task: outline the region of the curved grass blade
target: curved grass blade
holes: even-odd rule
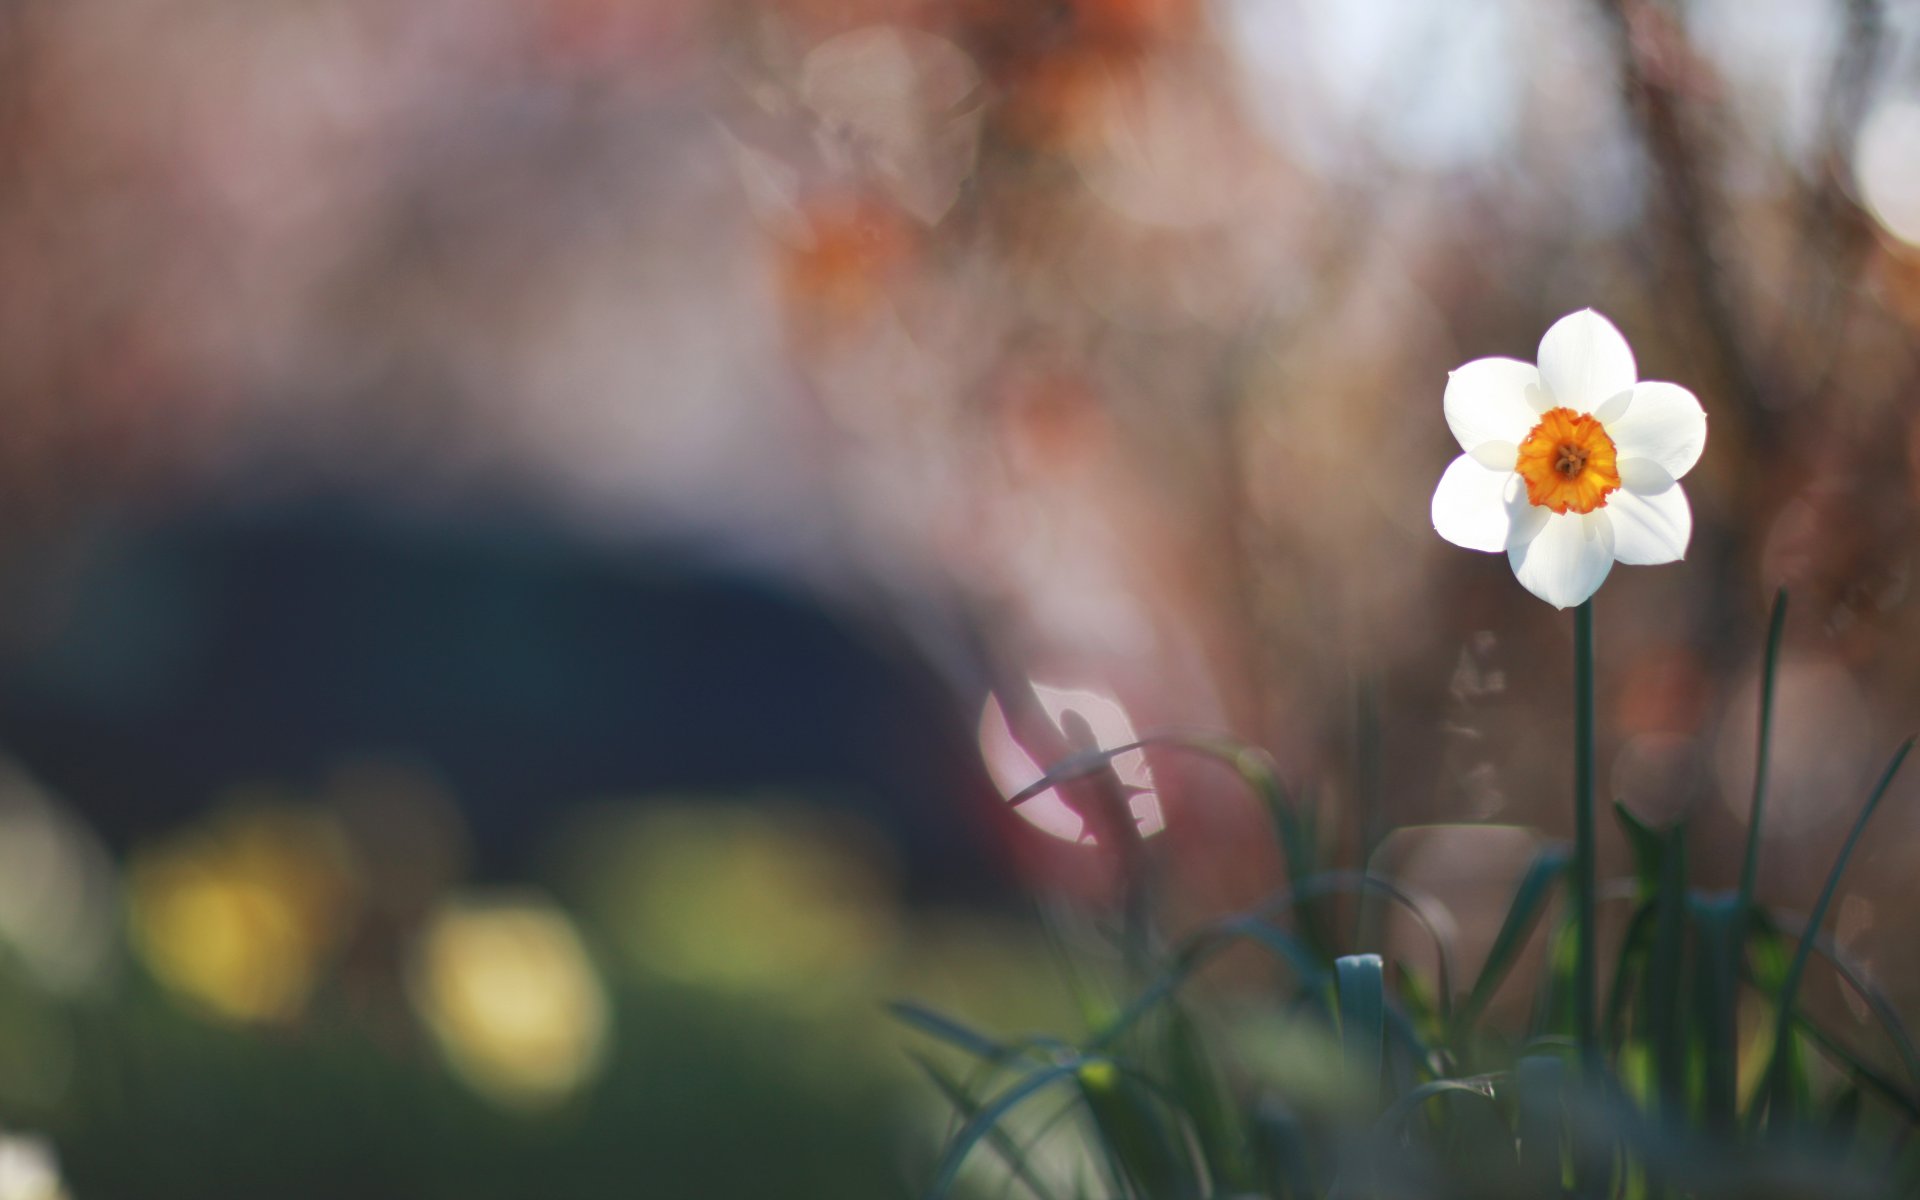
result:
[[[1027,1160],[1027,1152],[1002,1128],[996,1125],[989,1129],[985,1136],[986,1142],[1007,1165],[1014,1178],[1018,1179],[1037,1200],[1051,1200],[1052,1193],[1033,1171]],[[971,1094],[930,1060],[918,1053],[910,1053],[911,1058],[954,1108],[964,1122],[977,1114],[980,1106]]]
[[[1073,1078],[1089,1060],[1074,1060],[1037,1068],[976,1110],[949,1145],[927,1194],[929,1200],[940,1200],[950,1193],[969,1154],[981,1142],[1020,1104],[1056,1084]]]
[[[1748,833],[1738,891],[1740,908],[1743,913],[1750,912],[1755,889],[1768,774],[1776,676],[1787,607],[1787,590],[1782,588],[1777,592],[1771,615],[1763,665],[1753,793],[1748,820]]]
[[[1553,887],[1564,875],[1571,861],[1571,852],[1566,846],[1547,846],[1537,853],[1516,889],[1513,901],[1470,993],[1456,1013],[1453,1027],[1458,1031],[1467,1029],[1477,1020],[1508,973],[1541,917]]]
[[[1865,1089],[1873,1092],[1912,1121],[1920,1123],[1920,1101],[1862,1058],[1835,1035],[1802,1014],[1795,1014],[1794,1026],[1821,1053],[1841,1069],[1845,1071]]]
[[[1190,936],[1176,953],[1174,963],[1146,986],[1088,1045],[1094,1053],[1112,1046],[1160,1004],[1167,1002],[1207,962],[1239,942],[1247,941],[1268,951],[1292,969],[1303,991],[1317,990],[1325,984],[1326,972],[1317,959],[1300,940],[1255,915],[1242,914],[1207,927]]]
[[[1267,815],[1284,858],[1289,881],[1296,885],[1316,873],[1316,835],[1311,821],[1289,793],[1271,756],[1261,749],[1229,737],[1182,732],[1155,732],[1121,745],[1076,753],[1052,765],[1041,778],[1008,799],[1008,806],[1016,806],[1058,786],[1101,772],[1117,757],[1137,750],[1161,748],[1176,749],[1209,757],[1232,769],[1256,796]],[[1324,955],[1330,943],[1325,932],[1323,916],[1316,907],[1303,908],[1299,916],[1303,937]]]
[[[1037,1148],[1055,1134],[1064,1123],[1083,1109],[1081,1098],[1075,1095],[1036,1125],[1024,1140],[1016,1143],[1016,1152],[1024,1158],[1030,1157]],[[1080,1162],[1075,1165],[1076,1181],[1074,1185],[1076,1195],[1084,1194],[1085,1184],[1079,1173],[1086,1163]],[[1009,1179],[999,1192],[999,1200],[1004,1200],[1011,1191],[1013,1180]]]
[[[1823,933],[1817,933],[1814,950],[1829,963],[1843,982],[1866,1004],[1892,1043],[1910,1080],[1920,1088],[1920,1055],[1898,1011],[1886,994],[1871,982],[1860,968],[1844,955],[1832,939]],[[1769,915],[1773,921],[1795,937],[1803,936],[1808,924],[1803,920],[1783,913],[1775,912]]]
[[[1786,1085],[1792,1018],[1797,992],[1816,939],[1845,870],[1867,824],[1893,782],[1916,740],[1912,735],[1899,746],[1861,810],[1840,851],[1811,913],[1779,993],[1774,999],[1777,1015],[1772,1054],[1763,1081],[1762,1095],[1777,1128],[1783,1128],[1791,1119],[1791,1093]]]
[[[1234,1192],[1250,1191],[1255,1184],[1244,1153],[1245,1143],[1232,1100],[1222,1082],[1200,1030],[1186,1012],[1177,1005],[1171,1009],[1164,1034],[1163,1049],[1170,1092],[1190,1118],[1202,1157],[1223,1189]]]
[[[1448,1079],[1434,1080],[1410,1090],[1391,1105],[1376,1124],[1376,1132],[1388,1135],[1395,1134],[1430,1100],[1447,1094],[1466,1094],[1487,1102],[1499,1113],[1499,1106],[1494,1094],[1494,1081],[1499,1075],[1489,1075],[1466,1079]]]
[[[1124,1071],[1114,1061],[1087,1062],[1075,1075],[1077,1085],[1116,1173],[1133,1184],[1136,1191],[1143,1196],[1173,1200],[1195,1200],[1206,1189],[1190,1142],[1180,1128],[1168,1129],[1158,1113],[1163,1107],[1177,1117],[1185,1115],[1176,1100],[1149,1086],[1137,1073]]]
[[[1421,901],[1405,890],[1387,879],[1361,871],[1324,871],[1308,878],[1273,901],[1258,906],[1254,911],[1265,913],[1286,911],[1327,893],[1376,891],[1391,900],[1411,916],[1433,945],[1436,956],[1436,1000],[1444,1021],[1451,1021],[1453,968],[1451,944],[1422,906]]]
[[[1616,819],[1625,834],[1635,868],[1634,877],[1641,895],[1649,895],[1657,884],[1663,849],[1661,832],[1644,822],[1623,803],[1617,800],[1612,804]]]
[[[1008,1058],[1015,1048],[971,1029],[959,1022],[918,1004],[906,1001],[894,1001],[887,1004],[888,1011],[898,1020],[949,1045],[959,1048],[978,1058],[991,1060]]]

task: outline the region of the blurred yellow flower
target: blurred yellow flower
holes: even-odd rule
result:
[[[456,1072],[483,1094],[512,1106],[535,1107],[563,1100],[594,1075],[602,1064],[609,1031],[609,1008],[603,985],[572,923],[557,907],[539,897],[519,895],[448,902],[432,917],[424,933],[411,980],[413,1001]]]
[[[354,874],[337,827],[323,815],[278,804],[234,809],[205,827],[142,852],[132,861],[128,882],[132,928],[139,951],[159,980],[224,1018],[249,1022],[288,1019],[303,1009],[325,958],[337,947],[355,908]]]

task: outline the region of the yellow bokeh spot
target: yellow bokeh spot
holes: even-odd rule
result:
[[[221,1017],[248,1022],[284,1020],[300,1013],[327,958],[349,925],[354,903],[353,875],[337,829],[322,816],[279,806],[232,810],[206,828],[147,850],[135,858],[128,876],[132,927],[141,954],[160,981]]]
[[[604,988],[574,927],[558,909],[542,899],[517,897],[449,903],[435,914],[425,932],[412,981],[415,1004],[457,1072],[485,1095],[514,1106],[541,1106],[565,1098],[595,1074],[602,1063],[610,1022]]]
[[[797,809],[663,806],[600,823],[584,840],[591,848],[586,873],[600,917],[643,969],[678,982],[739,993],[776,994],[788,1000],[833,996],[868,981],[898,939],[898,915],[891,888],[858,830]]]

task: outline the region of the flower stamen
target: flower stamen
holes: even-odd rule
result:
[[[1615,445],[1600,422],[1590,414],[1578,414],[1566,407],[1549,409],[1520,445],[1516,469],[1527,486],[1529,502],[1561,514],[1571,511],[1584,514],[1605,506],[1607,496],[1620,486]]]

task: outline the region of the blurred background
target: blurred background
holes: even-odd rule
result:
[[[1112,867],[1062,797],[1003,803],[1089,730],[1108,745],[1163,727],[1228,732],[1269,748],[1332,842],[1446,906],[1469,967],[1536,842],[1568,833],[1571,623],[1520,590],[1502,558],[1462,553],[1431,533],[1426,502],[1454,449],[1439,411],[1446,370],[1487,354],[1528,359],[1553,318],[1591,305],[1621,326],[1648,377],[1688,385],[1711,414],[1686,563],[1617,573],[1599,597],[1602,788],[1653,822],[1692,818],[1702,883],[1738,873],[1767,602],[1792,587],[1761,894],[1804,911],[1881,757],[1920,717],[1920,5],[1905,0],[289,0],[0,0],[0,1126],[0,1174],[17,1196],[702,1194],[910,1195],[948,1118],[880,1005],[911,994],[1004,1029],[1066,1021],[1072,1006],[1035,912],[1111,903]],[[1118,763],[1161,877],[1160,918],[1172,930],[1258,898],[1282,879],[1259,814],[1220,768],[1142,754]],[[1920,976],[1895,914],[1912,911],[1920,799],[1907,787],[1849,873],[1836,939],[1912,1015]]]

